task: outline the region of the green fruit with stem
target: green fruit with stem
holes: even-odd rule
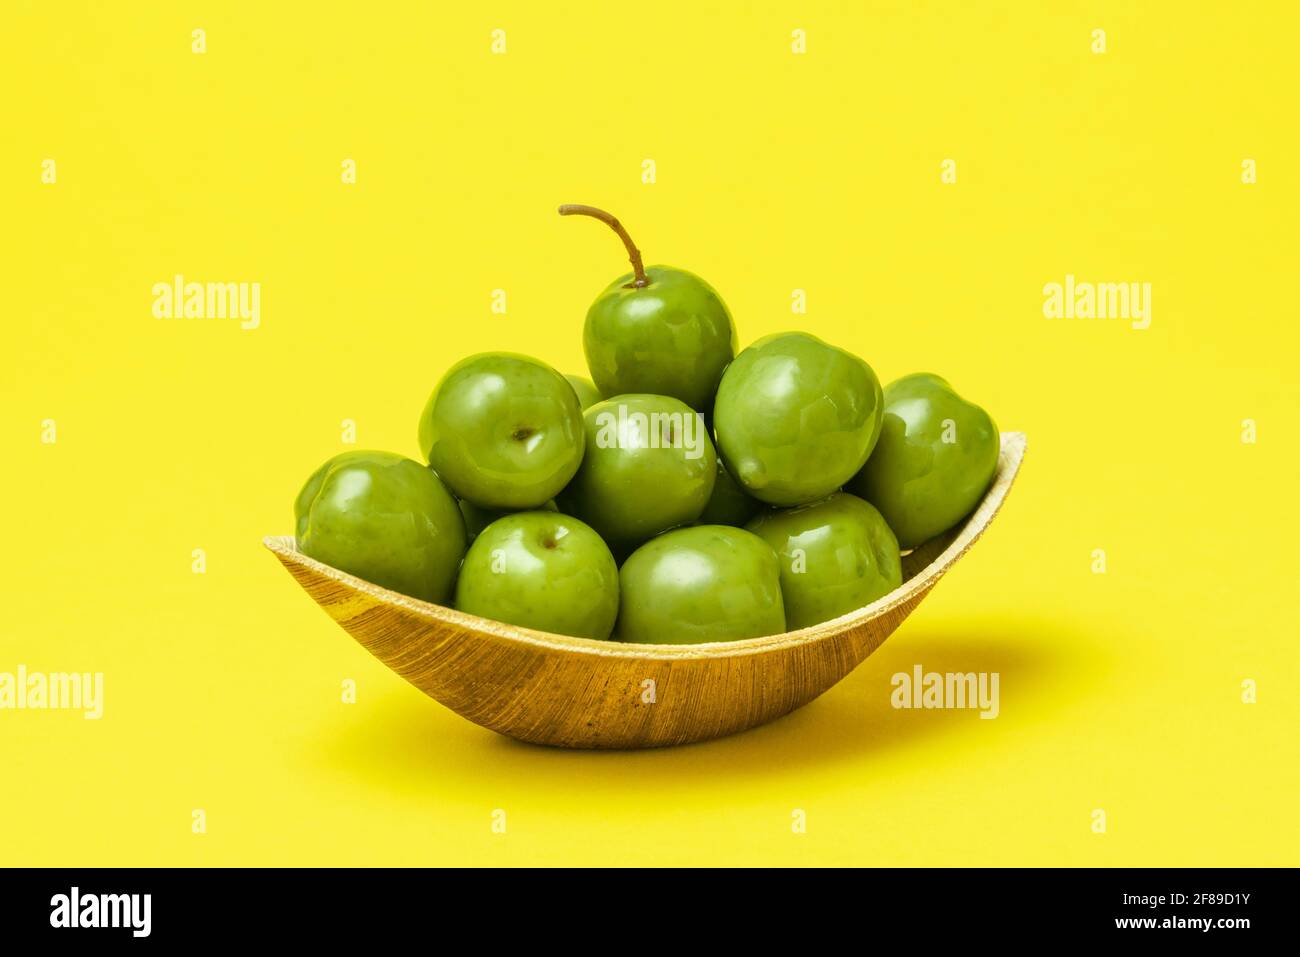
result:
[[[612,282],[588,309],[582,340],[591,376],[601,395],[656,394],[674,397],[697,411],[708,411],[723,371],[736,352],[736,331],[730,313],[717,292],[707,282],[687,271],[666,266],[643,267],[641,254],[620,222],[610,214],[589,205],[566,205],[559,208],[560,215],[587,215],[608,224],[623,242],[634,271]]]

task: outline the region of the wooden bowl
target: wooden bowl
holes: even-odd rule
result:
[[[313,599],[370,653],[427,695],[481,726],[525,741],[569,748],[639,748],[674,745],[718,737],[760,725],[806,704],[843,678],[890,635],[993,520],[1017,473],[1027,444],[1024,433],[1002,433],[998,469],[986,496],[964,523],[903,556],[903,585],[885,597],[836,619],[789,633],[739,641],[686,645],[628,644],[555,635],[512,626],[410,598],[366,582],[298,553],[293,537],[268,537],[263,541]]]

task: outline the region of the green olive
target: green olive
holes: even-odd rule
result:
[[[508,353],[485,353],[460,361],[446,373],[428,400],[419,423],[420,446],[429,463],[457,497],[488,509],[533,509],[557,494],[575,473],[583,456],[582,412],[573,386],[555,370],[534,358]]]
[[[298,548],[306,555],[372,583],[426,601],[445,604],[451,596],[457,568],[466,548],[466,530],[455,500],[432,470],[411,460],[388,452],[352,451],[331,458],[306,481],[295,502],[295,531]]]
[[[615,634],[623,642],[679,644],[735,640],[782,633],[786,627],[776,554],[765,541],[750,532],[733,527],[713,525],[682,528],[663,534],[637,549],[624,563],[620,572],[621,607]]]
[[[480,533],[464,558],[456,589],[456,607],[465,612],[540,631],[594,639],[608,639],[619,608],[618,568],[608,548],[594,530],[577,519],[551,511],[517,512],[494,521]]]
[[[759,340],[736,357],[723,376],[714,407],[714,425],[725,466],[750,495],[771,505],[790,506],[818,500],[838,489],[861,469],[878,438],[882,416],[881,388],[872,369],[864,361],[811,335],[796,332],[775,335]]]
[[[989,413],[960,397],[946,381],[935,375],[920,373],[898,379],[884,390],[885,417],[881,436],[863,470],[846,488],[875,504],[897,536],[901,548],[911,549],[954,526],[973,510],[991,484],[999,456],[1000,436]]]
[[[837,493],[819,502],[787,509],[765,511],[746,526],[771,546],[779,558],[782,591],[788,626],[792,631],[827,621],[863,607],[899,587],[902,580],[899,547],[896,538],[878,510],[853,494]]]
[[[708,503],[716,478],[716,454],[699,415],[677,399],[656,395],[620,395],[594,405],[584,412],[587,452],[573,480],[556,500],[562,511],[589,523],[610,545],[616,556],[623,556],[643,542],[668,529],[695,521]]]

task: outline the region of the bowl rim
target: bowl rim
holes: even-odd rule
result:
[[[294,536],[264,536],[263,545],[286,564],[297,564],[385,605],[395,606],[426,621],[541,648],[610,657],[659,660],[731,657],[781,650],[812,643],[849,630],[892,611],[928,590],[970,547],[997,514],[1018,473],[1028,443],[1024,432],[1001,432],[998,467],[987,492],[960,527],[954,538],[932,561],[890,593],[865,606],[838,617],[794,631],[739,640],[689,644],[632,643],[565,636],[502,623],[415,598],[378,586],[298,552]]]

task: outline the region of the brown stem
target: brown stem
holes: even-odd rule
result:
[[[567,204],[559,206],[559,215],[583,215],[595,218],[603,222],[615,231],[627,249],[629,259],[634,271],[634,279],[631,286],[639,289],[650,284],[646,275],[640,253],[626,230],[617,218],[605,211],[595,207],[579,204]]]

